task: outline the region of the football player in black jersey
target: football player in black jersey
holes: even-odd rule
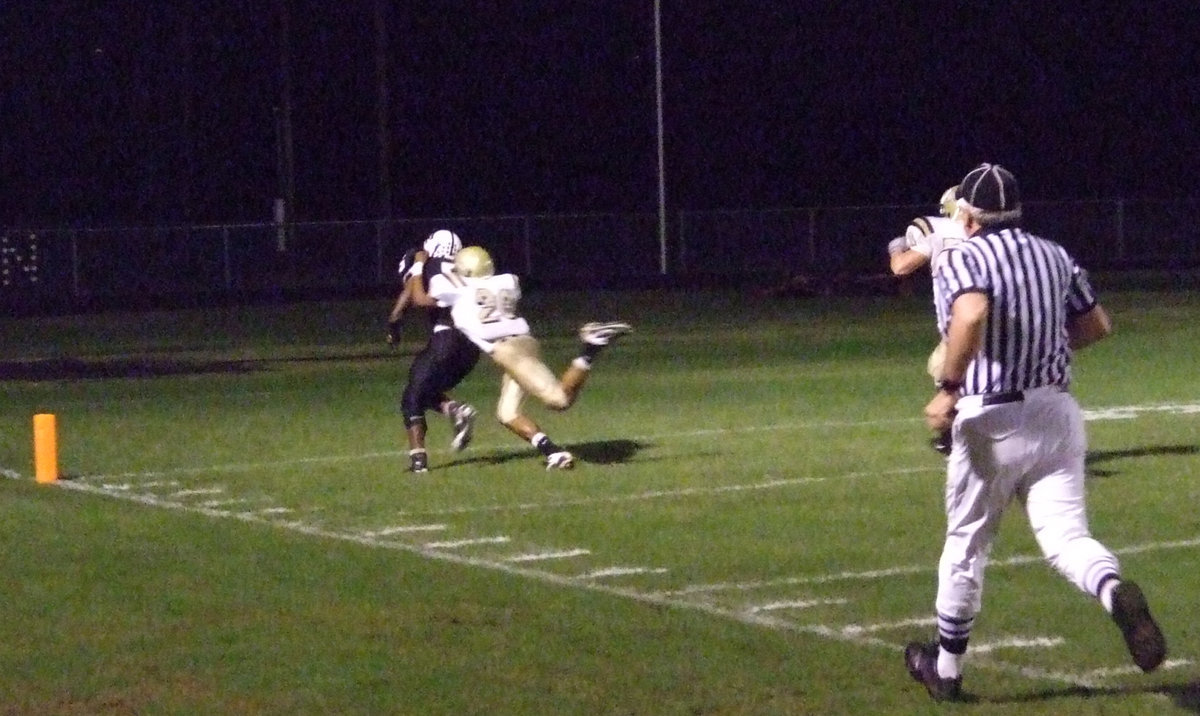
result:
[[[450,418],[454,431],[451,447],[455,451],[464,449],[471,439],[477,410],[468,404],[452,399],[447,393],[466,377],[478,362],[480,354],[479,348],[454,327],[447,309],[428,308],[430,324],[427,344],[414,356],[400,400],[409,444],[410,472],[419,473],[428,472],[428,458],[425,443],[427,428],[425,413],[431,409]],[[452,266],[454,257],[462,246],[461,239],[453,231],[439,230],[432,233],[421,246],[406,253],[398,269],[405,285],[392,308],[388,323],[388,343],[394,345],[398,342],[400,320],[410,304],[413,282],[420,282],[427,290],[429,277],[440,272],[442,263]]]

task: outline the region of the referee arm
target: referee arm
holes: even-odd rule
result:
[[[1095,304],[1091,309],[1081,314],[1068,318],[1067,327],[1070,348],[1075,352],[1110,335],[1112,331],[1111,319],[1103,307],[1099,304]]]
[[[943,380],[939,383],[961,384],[970,360],[982,347],[990,304],[988,295],[978,291],[968,291],[955,298],[951,307],[951,317],[946,338],[947,345],[943,371]],[[947,430],[953,422],[959,389],[948,390],[940,387],[925,408],[926,425],[933,431]]]

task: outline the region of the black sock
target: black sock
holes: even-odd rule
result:
[[[562,448],[557,445],[547,436],[543,433],[538,432],[530,441],[543,455],[548,456],[558,452],[562,452]]]

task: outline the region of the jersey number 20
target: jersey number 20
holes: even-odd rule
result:
[[[516,318],[516,307],[519,296],[517,292],[510,289],[502,289],[497,292],[483,288],[478,288],[474,296],[479,309],[479,321],[484,324],[491,323],[506,319]]]

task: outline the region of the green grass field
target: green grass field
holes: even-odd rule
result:
[[[1,320],[0,445],[1,542],[0,714],[859,714],[872,713],[1131,714],[1200,713],[1200,634],[1194,612],[1200,581],[1200,385],[1196,381],[1200,298],[1190,293],[1116,292],[1102,296],[1114,317],[1116,335],[1077,357],[1074,391],[1088,413],[1091,522],[1095,535],[1120,555],[1125,575],[1142,583],[1169,641],[1168,663],[1150,676],[1137,672],[1105,611],[1043,564],[1019,508],[1010,513],[996,546],[964,680],[971,703],[938,706],[906,675],[901,654],[905,641],[931,636],[936,563],[941,544],[943,460],[928,448],[920,413],[931,392],[923,362],[934,340],[932,310],[921,298],[763,299],[723,293],[532,294],[526,308],[552,367],[567,365],[579,322],[626,318],[637,330],[603,355],[581,400],[570,412],[528,411],[580,460],[573,472],[546,472],[534,450],[506,433],[491,416],[500,379],[486,359],[457,392],[482,410],[475,442],[463,453],[449,452],[449,424],[430,416],[431,473],[410,475],[397,401],[409,360],[424,336],[414,320],[396,353],[382,343],[388,300]],[[57,415],[62,480],[50,486],[33,482],[32,415]]]

